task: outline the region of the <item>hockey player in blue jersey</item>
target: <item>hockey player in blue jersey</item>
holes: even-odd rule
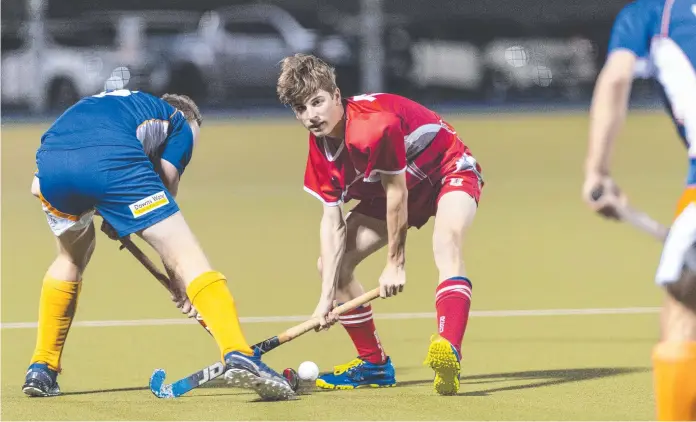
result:
[[[656,275],[656,282],[665,289],[666,295],[661,321],[661,338],[652,353],[657,416],[659,420],[696,420],[696,5],[693,0],[636,0],[624,7],[615,21],[610,40],[607,59],[597,80],[590,113],[589,146],[585,164],[585,180],[583,188],[583,197],[593,210],[608,218],[618,219],[617,208],[626,198],[611,178],[609,161],[612,147],[627,112],[627,106],[634,76],[655,78],[662,89],[667,108],[687,149],[689,164],[686,188],[677,206],[674,220],[665,243]],[[603,190],[605,195],[592,195]]]
[[[45,274],[40,297],[37,342],[23,386],[24,393],[30,396],[51,396],[61,394],[56,378],[61,369],[61,354],[72,322],[82,285],[82,275],[95,248],[94,213],[104,218],[103,230],[113,238],[137,234],[156,250],[175,284],[175,300],[181,311],[193,316],[199,311],[214,336],[226,365],[225,378],[235,385],[254,389],[263,399],[284,399],[293,396],[293,391],[285,379],[261,362],[244,337],[234,302],[224,275],[214,270],[186,222],[175,200],[180,180],[192,157],[193,150],[200,133],[201,115],[195,103],[183,95],[164,95],[161,99],[146,93],[119,89],[84,98],[63,113],[43,135],[36,156],[37,171],[32,184],[32,193],[40,199],[50,227],[57,239],[58,255]]]

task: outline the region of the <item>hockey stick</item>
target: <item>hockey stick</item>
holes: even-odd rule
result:
[[[658,222],[645,213],[634,208],[627,203],[616,207],[615,206],[619,219],[627,222],[636,228],[652,236],[661,241],[665,240],[670,229]],[[604,190],[603,186],[599,186],[593,190],[591,196],[594,201],[598,201],[604,194]]]
[[[173,398],[181,396],[198,387],[221,376],[225,371],[225,363],[217,362],[171,384],[164,384],[166,373],[164,369],[156,369],[151,376],[149,384],[151,392],[159,398]],[[251,346],[262,354],[266,353],[318,327],[319,323],[318,318],[313,318],[290,328],[278,335],[265,340],[253,346]],[[334,311],[339,315],[354,309],[379,297],[379,288],[376,288],[335,308]]]
[[[653,219],[645,213],[638,210],[628,205],[618,209],[620,218],[635,227],[655,237],[657,240],[664,241],[669,233],[669,228],[665,226]]]
[[[126,249],[161,283],[171,294],[170,280],[168,276],[161,272],[140,248],[128,237],[118,239],[122,244],[119,248],[119,250]],[[208,333],[212,335],[209,328],[200,315],[196,315],[196,320]]]

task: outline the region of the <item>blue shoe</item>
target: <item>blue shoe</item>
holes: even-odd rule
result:
[[[380,365],[371,363],[357,358],[346,364],[335,366],[333,373],[323,375],[317,378],[316,383],[316,387],[324,389],[353,389],[365,387],[381,388],[382,387],[391,387],[396,385],[395,370],[389,357],[385,363]]]
[[[24,386],[23,384],[22,391],[27,395],[33,397],[39,397],[56,396],[60,394],[60,389],[57,380],[57,372],[49,368],[46,364],[40,363],[35,363],[30,365],[27,371]]]
[[[295,392],[286,379],[262,362],[260,354],[255,350],[254,356],[250,356],[237,352],[231,352],[225,355],[226,371],[224,376],[227,381],[227,383],[235,387],[251,389],[255,391],[263,400],[287,400],[295,397]]]

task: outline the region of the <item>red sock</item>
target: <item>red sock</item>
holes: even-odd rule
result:
[[[373,319],[371,305],[366,305],[355,309],[340,316],[339,320],[350,336],[358,352],[358,356],[365,361],[375,364],[383,364],[387,359],[378,336]]]
[[[439,284],[436,290],[436,304],[438,327],[438,331],[441,336],[449,341],[456,349],[461,358],[461,345],[468,321],[471,302],[472,290],[471,282],[466,277],[453,277]]]

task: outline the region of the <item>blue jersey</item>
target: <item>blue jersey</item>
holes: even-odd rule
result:
[[[43,135],[36,157],[42,204],[50,226],[56,235],[82,227],[90,222],[95,209],[122,236],[136,233],[157,223],[179,211],[179,207],[156,171],[160,158],[168,161],[182,173],[191,160],[193,147],[193,132],[183,114],[164,100],[148,94],[135,91],[115,90],[84,98],[64,112]]]
[[[143,92],[124,90],[114,90],[84,98],[64,112],[42,136],[40,150],[69,150],[90,147],[102,147],[114,149],[140,149],[154,162],[162,158],[174,165],[181,175],[191,159],[193,147],[193,133],[183,114],[164,100]]]
[[[689,151],[690,158],[696,158],[696,5],[693,0],[635,0],[622,9],[615,21],[609,44],[609,54],[617,50],[624,49],[633,52],[638,58],[636,77],[651,77],[659,82],[667,107],[682,138]],[[696,182],[695,178],[690,183]]]

